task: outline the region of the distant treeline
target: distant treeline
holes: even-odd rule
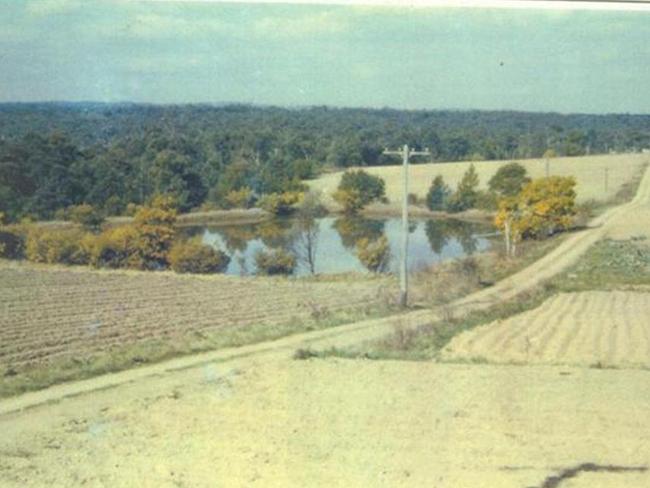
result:
[[[229,192],[247,187],[257,195],[300,189],[300,180],[316,176],[323,168],[389,164],[396,163],[381,154],[383,148],[408,144],[416,148],[428,147],[437,161],[538,158],[550,150],[557,156],[632,151],[650,147],[650,115],[600,115],[473,111],[408,111],[388,109],[339,109],[324,107],[292,109],[238,105],[183,105],[165,106],[132,104],[62,103],[38,103],[30,104],[0,104],[0,211],[13,220],[26,216],[51,218],[58,209],[85,202],[114,214],[123,212],[129,203],[141,204],[158,192],[175,194],[183,211],[209,203],[219,206]]]

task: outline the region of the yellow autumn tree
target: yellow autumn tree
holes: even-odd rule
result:
[[[521,192],[515,197],[505,198],[499,201],[499,209],[495,218],[495,225],[504,232],[508,254],[514,254],[517,242],[525,238],[540,238],[568,228],[571,224],[575,211],[575,188],[576,182],[573,177],[566,177],[552,176],[550,177],[537,179],[525,185]]]

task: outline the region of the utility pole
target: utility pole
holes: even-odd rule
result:
[[[384,155],[394,155],[401,156],[403,161],[402,168],[403,191],[402,198],[402,240],[400,270],[400,306],[406,307],[408,303],[408,281],[407,277],[408,273],[407,264],[408,240],[408,167],[410,156],[430,156],[431,154],[428,148],[423,151],[412,151],[406,143],[401,150],[393,151],[386,149],[383,152]]]

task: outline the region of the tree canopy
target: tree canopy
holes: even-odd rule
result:
[[[314,107],[294,109],[240,105],[157,105],[84,103],[0,104],[0,209],[10,221],[24,217],[51,218],[58,209],[86,203],[107,213],[123,213],[129,203],[141,205],[157,192],[173,193],[182,212],[207,202],[222,206],[228,193],[249,187],[253,199],[264,194],[300,190],[300,179],[312,177],[326,167],[348,168],[395,163],[381,153],[383,149],[407,143],[417,149],[429,146],[434,161],[528,158],[551,154],[559,156],[630,151],[650,148],[650,115],[600,115],[473,111],[424,111],[353,109]]]

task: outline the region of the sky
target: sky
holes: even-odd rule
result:
[[[650,113],[650,11],[547,10],[478,8],[255,4],[247,3],[57,0],[0,0],[0,101],[124,101],[158,103],[221,103],[234,102],[286,106],[324,105],[358,107],[390,107],[412,109],[470,109],[608,113]]]

